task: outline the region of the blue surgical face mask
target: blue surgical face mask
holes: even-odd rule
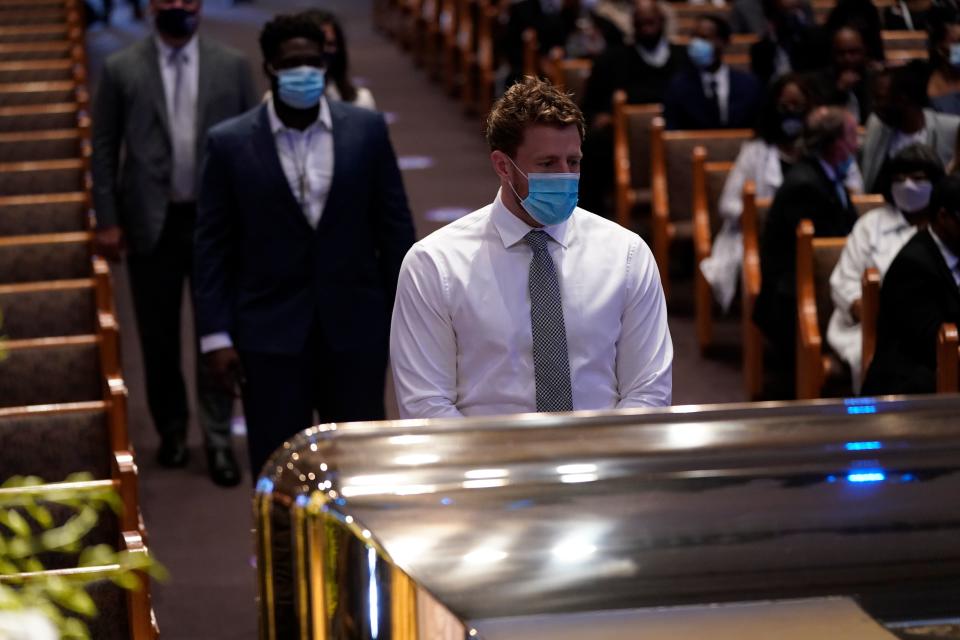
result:
[[[949,48],[949,61],[951,65],[956,67],[960,67],[960,43],[952,43]]]
[[[294,68],[277,71],[278,89],[278,97],[285,104],[296,109],[309,109],[317,106],[324,91],[325,85],[325,73],[323,69],[311,66],[301,66]]]
[[[528,180],[528,196],[521,200],[521,204],[531,217],[539,223],[545,226],[560,224],[571,217],[578,201],[579,173],[536,173],[524,174],[512,159],[510,159],[516,168]],[[519,198],[515,188],[511,184],[514,194]]]
[[[694,65],[701,69],[709,68],[714,62],[714,46],[710,41],[700,38],[695,37],[690,40],[687,49],[688,56]]]

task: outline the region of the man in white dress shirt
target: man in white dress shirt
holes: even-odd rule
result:
[[[567,96],[541,80],[528,79],[511,87],[492,109],[485,127],[492,165],[502,185],[494,201],[413,245],[401,268],[391,330],[391,358],[401,416],[415,418],[661,406],[671,403],[673,349],[658,271],[649,248],[636,234],[576,206],[583,126],[581,111]]]

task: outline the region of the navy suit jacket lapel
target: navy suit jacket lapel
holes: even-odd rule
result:
[[[277,185],[275,190],[276,199],[271,198],[271,207],[288,212],[293,217],[308,230],[313,231],[299,203],[290,188],[289,182],[283,169],[277,150],[275,138],[271,130],[267,107],[265,103],[258,107],[259,111],[253,125],[252,138],[254,157],[260,161],[260,175],[265,185]]]
[[[324,210],[317,228],[318,233],[326,230],[331,224],[335,213],[343,209],[340,203],[341,199],[349,195],[344,184],[345,166],[347,164],[352,144],[353,131],[341,105],[336,101],[328,101],[332,121],[333,153],[334,157],[333,168],[333,175]]]

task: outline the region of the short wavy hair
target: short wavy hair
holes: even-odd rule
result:
[[[571,97],[558,89],[548,82],[532,77],[525,78],[511,86],[493,106],[487,118],[485,128],[485,136],[491,151],[499,150],[513,157],[523,141],[525,129],[529,126],[537,124],[560,127],[576,125],[582,142],[585,134],[585,123],[583,114]]]

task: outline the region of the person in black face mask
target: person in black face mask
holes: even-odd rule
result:
[[[711,255],[700,263],[700,270],[710,284],[716,299],[725,310],[729,307],[736,291],[742,259],[742,239],[740,223],[743,187],[748,180],[755,182],[757,198],[773,198],[782,183],[784,177],[801,155],[800,141],[806,115],[814,105],[812,89],[800,75],[788,74],[774,81],[768,89],[755,130],[756,137],[742,146],[734,167],[727,178],[719,203],[719,211],[723,220],[723,226],[714,241]],[[845,185],[851,193],[862,193],[863,185],[859,171],[854,164],[850,169]]]
[[[613,190],[613,169],[612,96],[618,90],[625,90],[629,104],[662,103],[667,84],[676,71],[688,62],[684,47],[670,43],[665,35],[664,26],[665,19],[661,8],[653,0],[636,0],[633,19],[635,36],[633,43],[607,49],[596,61],[585,90],[582,108],[588,124],[588,132],[582,148],[585,160],[581,174],[580,202],[587,209],[606,216],[611,210],[606,198]]]
[[[164,467],[183,467],[187,461],[186,431],[190,415],[181,363],[181,307],[184,285],[190,281],[200,152],[204,147],[208,129],[251,108],[257,103],[250,66],[241,53],[197,35],[202,1],[198,0],[151,0],[149,10],[154,19],[155,33],[107,58],[97,89],[93,111],[93,173],[97,253],[115,261],[126,254],[143,356],[149,408],[161,441],[156,459]],[[236,485],[240,480],[240,471],[231,449],[230,423],[233,397],[204,385],[198,389],[199,422],[202,427],[211,477],[217,485]]]

